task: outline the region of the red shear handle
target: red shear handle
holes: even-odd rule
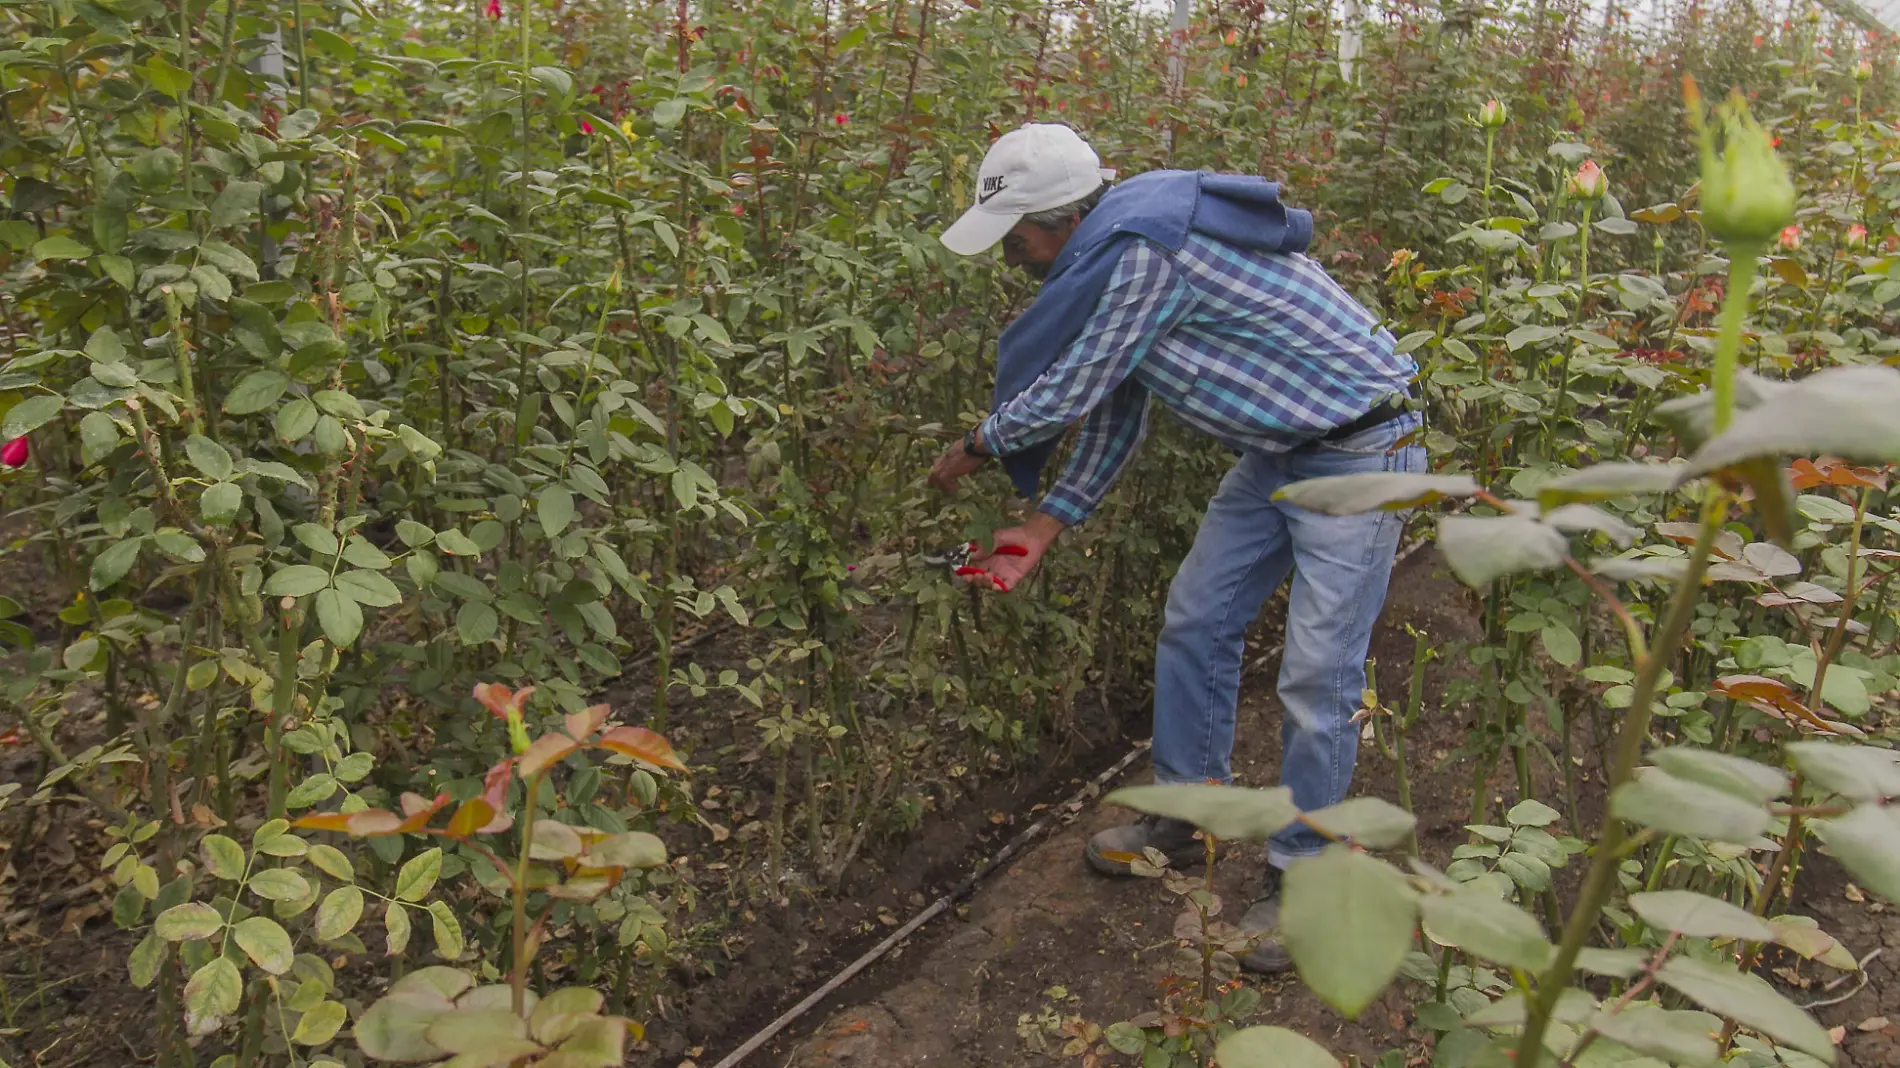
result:
[[[987,555],[1014,556],[1019,557],[1028,556],[1027,548],[1022,545],[999,545],[987,553]],[[978,543],[972,542],[968,546],[972,553],[984,552]]]

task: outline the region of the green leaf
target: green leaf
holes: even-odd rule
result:
[[[153,54],[143,68],[147,81],[156,91],[175,100],[181,100],[189,90],[193,81],[191,73],[176,66],[161,54]]]
[[[1216,1049],[1216,1059],[1222,1068],[1340,1068],[1340,1062],[1322,1046],[1297,1032],[1274,1026],[1260,1026],[1240,1030],[1220,1041]]]
[[[202,563],[206,558],[205,550],[196,539],[177,529],[169,528],[156,531],[151,541],[164,553],[175,560],[185,563]]]
[[[348,856],[336,848],[326,844],[310,845],[307,858],[313,865],[326,874],[345,882],[354,881],[354,867]]]
[[[1119,789],[1107,797],[1105,802],[1189,822],[1221,839],[1262,841],[1292,823],[1298,814],[1288,788],[1255,789],[1207,784],[1153,784]]]
[[[378,548],[360,536],[352,536],[345,545],[342,555],[344,560],[359,568],[366,568],[378,571],[389,568],[392,563],[389,557]]]
[[[1417,819],[1412,814],[1380,798],[1365,796],[1350,798],[1338,804],[1300,815],[1301,821],[1335,839],[1348,839],[1365,848],[1378,849],[1394,847],[1409,840]]]
[[[439,548],[446,553],[456,556],[480,556],[481,548],[459,530],[451,528],[437,532],[436,541]]]
[[[314,404],[309,398],[297,397],[287,403],[277,411],[274,417],[274,430],[279,439],[287,444],[300,441],[314,429],[319,415]]]
[[[1523,571],[1548,569],[1561,566],[1568,553],[1568,541],[1559,531],[1524,516],[1508,515],[1495,517],[1447,516],[1439,521],[1438,546],[1452,572],[1467,585],[1479,587],[1496,578]]]
[[[164,943],[156,933],[148,932],[131,953],[128,962],[128,980],[136,989],[145,989],[154,981],[167,953]]]
[[[457,611],[456,624],[459,637],[463,645],[476,645],[491,639],[496,633],[499,621],[495,609],[484,603],[470,602],[465,604]]]
[[[292,901],[308,896],[311,892],[308,880],[302,875],[292,869],[278,868],[254,872],[248,883],[249,889],[258,896],[274,901]]]
[[[1481,488],[1468,476],[1377,472],[1309,479],[1283,486],[1272,495],[1275,500],[1283,500],[1305,509],[1329,515],[1346,515],[1378,510],[1393,511],[1414,508],[1444,500],[1464,498],[1476,494]]]
[[[364,616],[358,602],[350,596],[335,588],[325,588],[316,594],[316,612],[324,633],[331,643],[339,648],[348,648],[360,635],[364,626]]]
[[[1528,798],[1516,805],[1506,813],[1506,820],[1512,827],[1545,827],[1557,821],[1561,816],[1557,811],[1533,798]]]
[[[177,942],[195,939],[208,939],[223,929],[225,922],[222,916],[211,906],[196,902],[188,902],[169,909],[158,915],[154,922],[154,932],[165,941]]]
[[[186,987],[185,998],[187,1009],[196,1017],[207,1021],[232,1015],[238,1009],[242,992],[242,978],[235,964],[228,958],[220,956],[212,959],[193,974]]]
[[[327,528],[316,523],[307,522],[297,524],[292,531],[297,540],[315,553],[321,556],[335,556],[339,549],[339,542],[335,534]]]
[[[413,548],[427,545],[435,539],[435,532],[428,526],[408,518],[398,519],[395,530],[404,545]]]
[[[260,209],[260,197],[264,188],[262,183],[251,181],[231,181],[226,184],[213,201],[209,213],[209,222],[212,229],[220,229],[245,223]]]
[[[207,488],[201,496],[199,504],[200,516],[204,522],[215,525],[224,525],[231,522],[242,502],[242,490],[237,484],[230,482],[220,482]]]
[[[135,267],[130,259],[119,255],[101,255],[98,259],[98,263],[105,271],[108,277],[129,293],[136,285]]]
[[[1796,769],[1813,784],[1855,801],[1868,801],[1886,797],[1900,797],[1900,755],[1894,751],[1866,746],[1805,741],[1789,743],[1785,748]]]
[[[1832,1064],[1835,1060],[1835,1049],[1825,1030],[1797,1006],[1785,999],[1765,980],[1724,965],[1714,964],[1681,955],[1669,959],[1657,973],[1658,982],[1679,992],[1715,1014],[1743,1022],[1747,1027]]]
[[[279,138],[285,140],[300,140],[307,137],[316,130],[321,122],[321,117],[318,112],[310,108],[300,108],[279,121],[277,132]]]
[[[1542,969],[1553,950],[1537,921],[1514,904],[1479,889],[1460,889],[1444,894],[1426,895],[1421,906],[1425,932],[1435,943],[1457,947],[1478,958],[1511,967],[1532,970]]]
[[[674,97],[660,102],[653,108],[653,120],[656,125],[663,128],[670,128],[678,124],[684,116],[687,104],[686,98]]]
[[[360,919],[364,906],[364,895],[356,885],[345,885],[331,891],[318,908],[316,916],[316,931],[320,940],[333,941],[350,932]]]
[[[1636,779],[1617,788],[1611,797],[1611,812],[1617,817],[1670,833],[1737,844],[1751,843],[1767,829],[1771,817],[1762,805],[1749,803],[1722,791],[1696,782],[1679,779],[1657,768],[1639,769]]]
[[[531,71],[533,76],[551,95],[564,98],[570,95],[573,89],[572,76],[565,70],[552,66],[534,66]]]
[[[312,1047],[324,1045],[333,1039],[347,1019],[347,1011],[340,1002],[326,1000],[303,1014],[292,1034],[291,1040],[298,1044]]]
[[[1540,638],[1546,653],[1555,662],[1565,667],[1575,667],[1581,659],[1582,651],[1580,640],[1574,632],[1566,625],[1552,621],[1541,630]]]
[[[1843,817],[1818,821],[1813,825],[1836,860],[1870,889],[1891,902],[1900,903],[1900,820],[1893,809],[1862,804]]]
[[[108,548],[95,557],[90,570],[91,585],[94,590],[104,590],[116,583],[126,574],[137,560],[145,539],[140,537],[132,537],[121,541]]]
[[[365,1055],[376,1061],[419,1062],[439,1060],[446,1056],[446,1052],[428,1043],[425,1036],[428,1027],[435,1019],[455,1011],[455,1007],[444,995],[429,989],[397,989],[392,987],[391,993],[375,1002],[356,1022],[352,1034]]]
[[[1691,1065],[1711,1064],[1717,1060],[1717,1047],[1712,1035],[1721,1031],[1723,1024],[1719,1018],[1701,1012],[1665,1010],[1650,1002],[1637,1002],[1614,1014],[1606,1009],[1595,1014],[1589,1021],[1589,1026],[1601,1032],[1604,1037],[1636,1051],[1666,1058],[1672,1063]]]
[[[427,907],[431,920],[437,955],[443,959],[456,960],[463,956],[465,949],[463,932],[452,908],[445,901],[437,900],[429,903]]]
[[[409,902],[420,902],[433,887],[440,873],[442,864],[442,852],[440,848],[432,848],[407,861],[399,871],[395,888],[395,895],[398,899]]]
[[[1684,476],[1702,475],[1756,458],[1828,455],[1875,462],[1900,462],[1900,422],[1892,416],[1900,407],[1900,370],[1881,366],[1851,366],[1824,369],[1774,391],[1757,405],[1736,412],[1728,428],[1703,444],[1691,457]]]
[[[1787,794],[1790,784],[1788,776],[1780,770],[1734,755],[1686,746],[1676,746],[1650,753],[1650,761],[1676,778],[1693,782],[1721,791],[1747,803],[1762,804]]]
[[[235,467],[229,453],[221,446],[200,434],[193,434],[185,442],[185,451],[190,461],[200,472],[213,481],[223,481],[230,478]]]
[[[1540,508],[1547,511],[1571,503],[1589,503],[1671,490],[1679,483],[1680,463],[1651,463],[1629,462],[1600,464],[1570,473],[1540,485],[1537,490],[1537,500]]]
[[[283,975],[289,971],[293,963],[294,951],[289,936],[276,921],[262,916],[252,916],[236,924],[232,933],[237,944],[261,969],[273,975]]]
[[[207,871],[216,878],[227,881],[236,881],[243,877],[246,864],[244,849],[234,840],[224,835],[212,834],[207,836],[200,842],[200,851]]]
[[[4,419],[0,419],[0,441],[8,441],[25,436],[60,414],[65,404],[64,397],[40,394],[30,397],[6,409]]]
[[[335,777],[342,782],[354,783],[365,778],[374,767],[374,758],[367,752],[357,752],[349,755],[337,763],[334,770]]]
[[[60,235],[41,240],[33,245],[30,256],[35,263],[51,260],[83,260],[88,258],[94,253],[91,248],[67,236]]]
[[[387,943],[386,956],[400,956],[406,948],[410,938],[412,929],[406,906],[396,901],[390,901],[387,906],[384,920]]]
[[[307,596],[325,588],[330,584],[330,575],[326,569],[310,565],[290,565],[276,571],[262,587],[262,593],[268,596],[279,597],[285,596],[296,597]]]
[[[1396,868],[1342,844],[1334,844],[1315,857],[1299,859],[1287,869],[1279,933],[1304,982],[1328,1004],[1349,1018],[1356,1018],[1394,978],[1410,949],[1418,909],[1416,898]]]
[[[357,603],[373,607],[392,607],[401,603],[403,595],[391,580],[375,571],[353,570],[338,575],[335,581],[336,588],[354,599]]]
[[[1562,335],[1562,329],[1543,325],[1530,324],[1518,327],[1510,332],[1505,338],[1508,349],[1515,352],[1529,345],[1547,341]]]
[[[1650,926],[1661,931],[1673,931],[1692,938],[1734,938],[1766,942],[1774,939],[1774,930],[1760,917],[1724,901],[1686,890],[1669,890],[1632,894],[1628,900],[1630,908]]]
[[[277,401],[289,387],[291,381],[284,373],[270,369],[258,369],[252,371],[239,380],[224,400],[223,409],[227,414],[238,415],[251,414],[265,410]]]
[[[575,517],[575,506],[571,492],[561,485],[550,485],[541,490],[538,500],[538,516],[547,536],[551,538],[560,535]]]

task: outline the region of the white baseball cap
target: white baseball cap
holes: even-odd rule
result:
[[[1068,125],[1029,123],[1000,137],[990,148],[980,167],[976,203],[941,235],[942,244],[958,255],[976,255],[993,247],[1027,214],[1053,209],[1084,198],[1114,177],[1114,171],[1101,168],[1098,154]]]

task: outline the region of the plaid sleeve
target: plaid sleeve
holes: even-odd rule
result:
[[[1188,309],[1192,291],[1176,272],[1167,255],[1143,239],[1131,241],[1082,332],[1041,378],[990,416],[979,431],[984,445],[991,452],[1005,456],[1052,438],[1101,407],[1129,377],[1156,340],[1170,329]],[[1145,411],[1145,404],[1126,413],[1138,416]]]
[[[1138,382],[1127,381],[1112,394],[1108,402],[1089,415],[1078,435],[1075,446],[1060,478],[1038,509],[1073,527],[1091,515],[1112,488],[1147,433],[1150,392]]]

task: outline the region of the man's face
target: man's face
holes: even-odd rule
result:
[[[1019,222],[1002,240],[1004,259],[1009,266],[1021,269],[1033,278],[1044,279],[1079,222],[1079,217],[1073,217],[1059,227],[1051,229],[1026,219]]]

